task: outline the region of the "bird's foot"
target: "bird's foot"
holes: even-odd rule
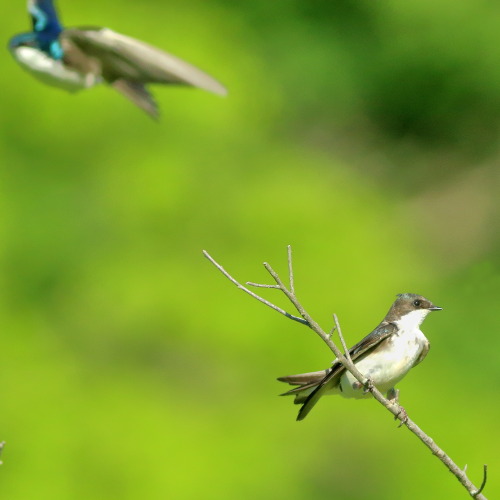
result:
[[[354,381],[352,384],[352,389],[357,390],[363,389],[363,394],[365,395],[370,392],[371,392],[374,386],[372,380],[368,378],[364,383],[362,383],[358,381]]]
[[[371,392],[374,387],[373,381],[369,378],[367,378],[365,382],[362,387],[363,387],[363,394],[367,394],[367,393]]]
[[[391,388],[387,394],[387,398],[391,404],[397,407],[398,411],[394,418],[395,420],[399,419],[400,421],[398,428],[400,427],[408,421],[408,416],[406,411],[403,406],[399,405],[399,389]]]
[[[398,412],[395,416],[394,418],[395,420],[399,419],[400,421],[400,425],[399,423],[398,428],[407,423],[408,419],[408,416],[406,411],[405,408],[398,404]]]

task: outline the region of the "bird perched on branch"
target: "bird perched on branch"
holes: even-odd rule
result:
[[[28,10],[32,20],[33,31],[13,36],[9,42],[9,49],[19,64],[43,82],[72,92],[91,87],[101,82],[106,82],[154,118],[158,117],[158,107],[146,87],[149,83],[187,85],[200,88],[224,96],[227,92],[225,87],[216,80],[199,69],[176,57],[136,39],[117,33],[107,28],[87,27],[65,29],[61,26],[52,0],[28,0]]]
[[[420,295],[406,293],[399,295],[382,322],[368,335],[349,350],[350,357],[359,371],[366,377],[382,392],[387,392],[388,398],[393,401],[397,401],[397,392],[394,387],[410,370],[424,359],[430,348],[429,342],[420,329],[421,324],[429,312],[442,309]],[[348,398],[366,398],[370,396],[361,383],[336,359],[330,368],[321,371],[281,377],[277,380],[297,386],[282,395],[295,395],[295,404],[303,404],[296,420],[303,420],[322,396],[329,394],[339,394]]]

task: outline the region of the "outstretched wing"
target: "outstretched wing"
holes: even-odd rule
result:
[[[224,95],[228,92],[223,85],[210,76],[194,66],[170,54],[136,39],[115,32],[107,28],[75,28],[64,30],[61,37],[77,46],[82,52],[91,57],[95,57],[99,61],[104,79],[111,83],[119,79],[137,82],[144,84],[151,83],[178,84],[191,85],[217,94]]]
[[[317,386],[315,390],[308,396],[298,413],[297,420],[302,420],[306,417],[325,391],[338,385],[340,377],[344,374],[345,368],[340,362],[336,361],[332,366],[330,371]],[[354,361],[373,349],[383,340],[391,335],[397,330],[397,325],[390,323],[382,322],[379,326],[349,350],[350,357]]]

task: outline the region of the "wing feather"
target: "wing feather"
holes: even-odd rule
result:
[[[209,75],[192,65],[170,54],[136,39],[118,33],[106,28],[74,28],[65,30],[61,36],[72,42],[88,55],[93,56],[101,62],[104,79],[110,82],[120,78],[145,83],[183,84],[198,87],[216,94],[224,95],[228,92],[223,85]]]

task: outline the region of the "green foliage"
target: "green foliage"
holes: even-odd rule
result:
[[[327,367],[332,358],[326,347],[301,326],[288,321],[241,294],[201,257],[204,247],[241,281],[268,281],[261,261],[286,274],[286,244],[294,247],[297,292],[304,305],[327,329],[336,311],[349,343],[356,342],[381,320],[397,292],[420,292],[445,309],[427,319],[423,329],[433,344],[428,358],[399,385],[407,412],[480,484],[483,462],[492,470],[485,494],[493,499],[500,489],[495,473],[500,467],[496,439],[499,405],[497,348],[499,280],[497,137],[500,100],[498,9],[489,2],[346,2],[151,2],[125,4],[109,1],[77,3],[58,0],[66,25],[101,24],[153,43],[202,67],[229,86],[226,100],[193,89],[153,88],[164,115],[157,125],[105,86],[74,95],[44,86],[21,71],[4,51],[0,125],[1,182],[0,239],[2,341],[0,438],[7,441],[0,473],[0,497],[8,499],[193,499],[368,499],[466,497],[460,486],[430,454],[374,402],[325,398],[302,424],[290,400],[275,397],[282,389],[274,377]],[[22,2],[5,6],[5,37],[28,28]],[[266,296],[288,308],[283,299],[268,291]]]

